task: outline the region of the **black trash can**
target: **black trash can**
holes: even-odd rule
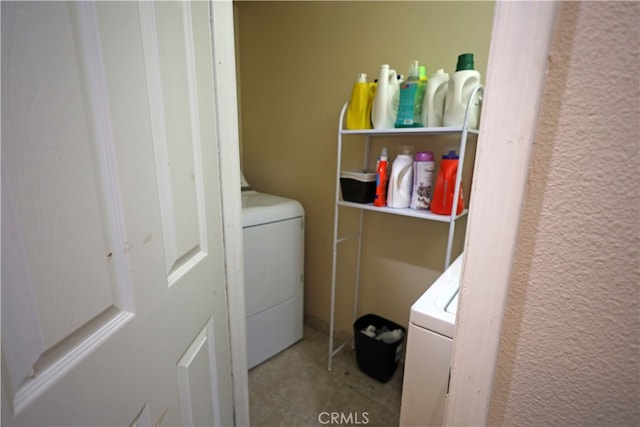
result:
[[[384,383],[389,381],[393,375],[397,367],[406,333],[406,329],[398,324],[374,314],[367,314],[357,319],[353,326],[356,357],[358,365],[361,371],[373,378]],[[398,341],[391,343],[386,343],[373,337],[366,335],[361,331],[366,329],[369,325],[373,325],[378,330],[385,327],[390,331],[397,329],[401,329],[403,333],[403,337]]]

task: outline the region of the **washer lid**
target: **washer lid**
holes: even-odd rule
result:
[[[242,207],[243,227],[249,227],[304,216],[304,210],[301,204],[297,201],[269,194],[261,193],[254,191],[242,191]]]
[[[453,338],[455,330],[455,324],[457,305],[457,298],[462,268],[463,254],[461,254],[442,274],[412,306],[410,314],[410,322],[418,326],[451,338]]]

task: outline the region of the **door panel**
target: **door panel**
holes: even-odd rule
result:
[[[220,425],[220,409],[217,404],[211,411],[211,402],[219,403],[216,374],[216,364],[213,319],[210,319],[206,326],[198,335],[178,364],[178,378],[180,389],[180,398],[182,410],[182,425],[207,426]]]
[[[202,258],[207,249],[206,226],[204,208],[200,121],[198,103],[194,40],[191,30],[191,11],[188,4],[167,4],[162,8],[156,8],[153,3],[140,3],[140,10],[143,26],[142,33],[152,127],[156,133],[154,139],[154,150],[163,229],[167,270],[170,285]]]
[[[3,186],[3,308],[10,311],[3,316],[3,345],[11,384],[15,387],[25,381],[26,393],[16,393],[17,409],[45,388],[40,378],[27,378],[33,369],[46,370],[49,379],[59,376],[61,371],[93,350],[101,340],[131,317],[133,305],[129,298],[131,285],[128,275],[117,274],[128,269],[126,257],[113,254],[115,246],[123,247],[124,239],[111,231],[120,219],[118,208],[122,202],[118,194],[107,194],[101,189],[113,184],[117,171],[107,163],[106,157],[112,153],[103,138],[95,138],[92,145],[87,143],[94,135],[92,119],[99,119],[85,110],[81,72],[75,53],[73,27],[70,16],[65,8],[42,5],[36,8],[3,9],[3,31],[7,25],[11,36],[2,49],[10,49],[11,58],[3,64],[3,153],[2,164]],[[21,351],[37,336],[39,344],[29,346],[28,354]],[[24,33],[34,27],[40,28],[36,33]]]
[[[2,2],[2,425],[180,425],[188,421],[228,425],[233,423],[231,383],[215,115],[208,2],[76,2]]]

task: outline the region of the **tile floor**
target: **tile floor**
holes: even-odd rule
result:
[[[354,350],[348,344],[333,358],[333,371],[327,371],[328,335],[305,325],[303,340],[249,371],[250,413],[251,425],[255,427],[270,426],[310,426],[333,425],[329,422],[332,413],[342,414],[346,417],[341,424],[359,424],[371,426],[398,426],[400,409],[402,382],[402,364],[399,365],[392,379],[387,383],[381,383],[361,372],[357,366]]]

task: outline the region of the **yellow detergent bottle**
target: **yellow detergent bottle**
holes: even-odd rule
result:
[[[348,130],[371,129],[370,113],[371,109],[371,85],[367,81],[367,74],[362,72],[359,76],[358,81],[354,84],[351,97],[347,111],[346,120],[346,126]]]

